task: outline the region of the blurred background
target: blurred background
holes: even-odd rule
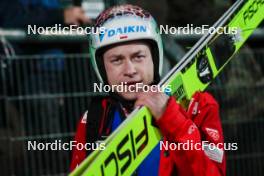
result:
[[[174,26],[185,26],[190,23],[199,26],[205,24],[212,25],[230,6],[234,2],[230,0],[187,0],[183,1],[173,0],[158,1],[154,0],[140,0],[133,1],[127,0],[9,0],[0,0],[0,37],[1,41],[0,48],[0,161],[1,175],[66,175],[69,171],[70,151],[27,151],[27,141],[50,142],[57,140],[68,142],[73,139],[76,128],[77,122],[89,105],[91,97],[99,95],[92,92],[92,84],[97,81],[89,61],[88,41],[86,35],[26,35],[27,25],[51,26],[55,24],[89,26],[96,16],[104,9],[110,6],[118,4],[129,3],[138,5],[149,11],[157,20],[159,24]],[[238,151],[227,151],[227,175],[257,175],[262,176],[264,172],[264,106],[263,102],[264,94],[263,90],[264,86],[263,72],[264,68],[264,30],[262,24],[254,33],[245,45],[221,74],[207,90],[213,94],[220,104],[221,115],[225,138],[225,142],[238,142]],[[172,68],[201,36],[197,35],[163,35],[165,55],[164,75]]]

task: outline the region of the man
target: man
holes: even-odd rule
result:
[[[174,97],[169,97],[156,89],[148,92],[141,91],[135,92],[120,92],[116,89],[109,97],[100,100],[96,99],[91,105],[80,121],[75,138],[78,143],[94,142],[103,138],[113,132],[134,108],[138,106],[147,106],[151,112],[164,137],[163,141],[173,143],[184,143],[191,141],[196,144],[204,140],[213,143],[223,143],[223,137],[217,103],[209,93],[203,93],[197,92],[193,97],[186,111],[177,103]],[[121,5],[106,10],[100,14],[96,21],[96,27],[105,27],[105,33],[91,36],[90,45],[91,58],[95,71],[100,82],[109,85],[121,85],[131,87],[131,91],[138,84],[149,85],[155,85],[159,82],[162,69],[162,63],[163,53],[162,42],[155,22],[151,15],[139,7],[130,5]],[[225,175],[225,160],[223,154],[223,148],[216,148],[220,152],[212,151],[206,152],[202,150],[170,150],[160,149],[159,143],[137,169],[134,174],[139,176],[150,175]],[[91,151],[80,150],[74,149],[71,167],[71,171],[81,163]]]

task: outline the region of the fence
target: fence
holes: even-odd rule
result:
[[[91,96],[97,96],[92,91],[92,83],[96,81],[95,77],[88,59],[89,55],[36,55],[33,56],[1,57],[1,70],[0,121],[0,159],[1,173],[4,175],[65,175],[68,171],[70,160],[70,151],[57,150],[53,151],[39,151],[27,150],[28,145],[28,141],[45,142],[45,143],[57,141],[62,143],[69,142],[73,138],[77,122],[89,104]],[[262,99],[264,98],[263,91],[264,83],[262,73],[264,62],[264,49],[253,51],[245,49],[232,62],[209,89],[219,102],[221,107],[221,114],[226,142],[238,142],[238,151],[227,151],[227,175],[263,175],[264,143],[264,107]]]

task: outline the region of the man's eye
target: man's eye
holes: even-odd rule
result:
[[[119,58],[111,60],[111,63],[116,64],[120,64],[122,60]]]
[[[135,58],[136,61],[140,61],[144,59],[145,57],[145,55],[137,55]]]

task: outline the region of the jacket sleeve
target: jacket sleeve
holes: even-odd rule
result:
[[[220,116],[219,110],[219,106],[217,102],[210,94],[205,92],[205,93],[198,92],[194,94],[192,104],[190,104],[188,111],[187,110],[188,115],[198,127],[201,137],[202,141],[206,141],[208,143],[212,143],[216,145],[218,150],[212,151],[205,150],[205,154],[212,160],[217,167],[221,174],[221,175],[225,175],[226,171],[226,164],[224,152],[224,138],[223,133]]]
[[[187,112],[183,109],[180,106],[172,96],[169,100],[168,105],[163,115],[157,122],[160,129],[165,138],[169,141],[177,144],[182,143],[191,143],[194,145],[201,146],[202,144],[201,136],[203,132],[199,128]],[[170,155],[179,175],[199,175],[203,176],[208,175],[215,175],[213,176],[221,175],[225,175],[223,169],[219,168],[217,163],[208,157],[208,156],[204,150],[188,149],[190,150],[180,150],[170,151]],[[207,109],[198,109],[197,112],[203,111],[203,114],[199,113],[200,116],[203,116],[203,123],[200,123],[201,126],[210,122],[204,122],[207,120],[213,122],[215,118],[219,118],[219,116],[214,116],[215,110],[216,109],[208,107]],[[220,123],[220,120],[219,120],[214,123]]]

